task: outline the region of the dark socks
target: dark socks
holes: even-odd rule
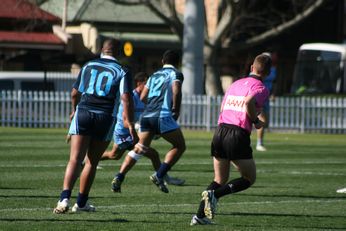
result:
[[[77,204],[79,208],[81,208],[85,206],[88,199],[88,194],[85,194],[79,193],[77,199]]]
[[[215,190],[221,187],[221,185],[214,181],[207,187],[206,191],[207,190]]]
[[[242,177],[229,181],[226,185],[222,186],[214,181],[208,186],[207,190],[214,190],[214,194],[215,198],[219,199],[221,197],[230,194],[242,191],[250,187],[251,185],[250,181]],[[199,208],[197,214],[196,214],[198,218],[202,218],[205,217],[204,210],[205,204],[203,199],[200,203]]]
[[[70,199],[71,195],[71,190],[63,190],[61,193],[60,197],[60,201],[62,201],[64,199]]]
[[[164,174],[165,176],[166,174],[170,169],[172,167],[168,164],[164,162],[162,163],[161,163],[160,167],[157,171],[156,174],[158,178],[163,178]]]
[[[230,181],[225,185],[221,187],[216,190],[214,190],[214,195],[217,199],[223,196],[234,193],[242,191],[250,187],[251,185],[250,181],[242,177],[235,179]]]
[[[125,176],[125,175],[119,172],[120,173],[116,173],[118,174],[114,177],[116,178],[122,182],[124,180]]]
[[[198,218],[202,218],[205,217],[204,211],[205,203],[203,199],[200,203],[199,208],[196,215],[197,215]],[[221,185],[217,183],[214,180],[207,188],[207,190],[215,190],[221,187]]]

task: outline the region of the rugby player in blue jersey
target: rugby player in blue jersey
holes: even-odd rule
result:
[[[153,183],[163,192],[168,193],[169,191],[164,182],[164,177],[170,169],[179,159],[186,149],[184,137],[179,126],[176,121],[179,117],[182,93],[181,90],[184,78],[182,73],[176,69],[180,61],[180,57],[178,53],[169,49],[163,55],[162,62],[164,66],[150,76],[141,94],[141,99],[146,105],[143,113],[140,118],[139,141],[135,146],[133,150],[128,153],[120,169],[125,167],[130,168],[144,155],[150,151],[150,145],[155,135],[159,135],[173,146],[167,153],[164,160],[158,169],[150,178]],[[121,175],[117,175],[121,182]]]
[[[113,138],[114,143],[112,149],[106,152],[102,155],[101,160],[119,160],[125,152],[127,150],[132,150],[134,146],[132,138],[127,127],[124,126],[123,115],[123,107],[121,103],[118,111],[117,120],[115,127]],[[144,112],[145,105],[140,99],[140,95],[144,88],[148,78],[147,74],[143,72],[140,72],[135,75],[134,79],[135,83],[135,88],[133,91],[133,95],[135,118],[135,122],[139,121],[140,115]],[[121,185],[124,180],[125,176],[132,166],[123,165],[112,181],[112,192],[121,192]],[[150,146],[145,154],[151,161],[155,171],[158,170],[161,164],[160,158],[158,152]],[[171,177],[167,174],[164,177],[164,181],[169,184],[176,185],[183,185],[185,181],[182,179]]]
[[[71,94],[72,108],[71,119],[72,119],[69,131],[71,138],[70,158],[66,168],[63,185],[63,189],[56,207],[53,212],[58,214],[65,213],[69,210],[69,202],[74,184],[80,173],[80,185],[77,201],[72,208],[72,212],[81,212],[79,211],[91,212],[95,211],[95,207],[87,203],[90,189],[92,185],[96,172],[97,165],[102,155],[111,141],[118,108],[121,100],[124,108],[124,117],[135,144],[139,140],[134,127],[134,118],[132,92],[132,80],[129,72],[119,64],[115,58],[118,44],[116,40],[110,39],[103,43],[101,58],[90,61],[83,66],[76,81],[73,86]],[[80,172],[81,164],[87,154],[87,158],[84,167],[81,173]]]

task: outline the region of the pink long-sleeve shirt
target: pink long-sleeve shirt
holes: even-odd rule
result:
[[[262,82],[258,77],[254,76],[253,77],[249,76],[238,80],[233,83],[227,90],[224,96],[221,107],[221,111],[219,117],[218,124],[222,123],[235,125],[247,130],[250,135],[252,128],[252,121],[248,116],[246,110],[245,98],[248,96],[254,96],[256,104],[256,109],[259,114],[262,108],[264,103],[269,96],[269,92]]]

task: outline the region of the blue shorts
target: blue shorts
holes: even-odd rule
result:
[[[270,104],[269,100],[266,100],[263,106],[263,113],[264,111],[267,115],[269,112],[270,108]]]
[[[79,135],[90,136],[94,139],[102,141],[110,141],[112,138],[115,123],[116,119],[110,114],[106,113],[91,111],[84,109],[80,109],[78,106],[70,125],[69,132],[70,135]]]
[[[173,117],[162,117],[164,118],[156,117],[142,117],[140,120],[140,127],[139,131],[141,132],[145,132],[150,131],[155,133],[153,134],[162,134],[170,132],[175,130],[179,128],[179,126],[175,120],[174,121]]]
[[[124,150],[132,150],[133,146],[134,148],[133,140],[130,134],[125,134],[119,135],[121,134],[116,134],[116,132],[114,132],[113,139],[115,144],[117,144],[119,149]]]

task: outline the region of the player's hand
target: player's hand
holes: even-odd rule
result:
[[[135,128],[133,127],[135,126],[131,126],[129,129],[129,131],[133,141],[133,145],[134,144],[138,143],[139,139],[138,135]]]
[[[73,113],[72,111],[69,117],[70,119],[70,123],[71,122],[74,116],[75,112],[74,110]]]
[[[179,113],[178,112],[174,112],[173,110],[172,115],[173,119],[176,121],[177,121],[179,117]]]
[[[67,144],[69,144],[71,140],[71,135],[69,134],[67,135],[66,136],[65,140]]]
[[[157,134],[153,136],[153,140],[157,140],[161,138],[161,136]]]
[[[265,126],[265,123],[263,121],[259,120],[258,121],[257,123],[254,123],[255,128],[258,129],[259,129]]]

